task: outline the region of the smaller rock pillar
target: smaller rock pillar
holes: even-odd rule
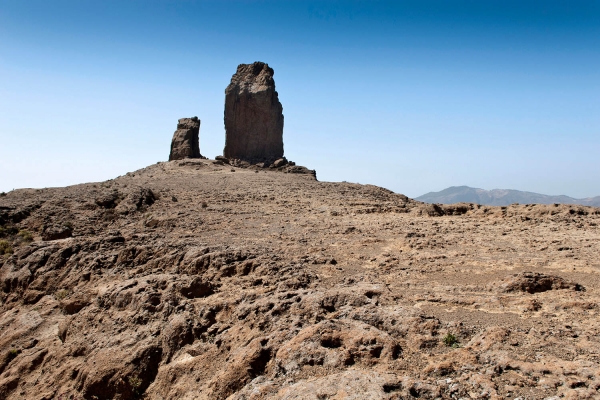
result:
[[[199,139],[200,121],[197,116],[190,118],[183,118],[178,120],[177,129],[174,134],[171,145],[171,149],[169,157],[169,161],[190,158],[202,158],[199,147]]]

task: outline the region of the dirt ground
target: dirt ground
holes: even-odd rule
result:
[[[61,188],[16,190],[0,197],[0,323],[0,399],[452,399],[600,399],[600,227],[600,209],[568,205],[519,205],[492,207],[464,204],[446,206],[423,204],[374,185],[320,182],[300,168],[241,168],[210,160],[187,160],[156,164],[110,181]]]

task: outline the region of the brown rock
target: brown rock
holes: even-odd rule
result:
[[[217,161],[220,161],[225,164],[229,164],[230,163],[229,159],[223,156],[219,156],[221,155],[215,157],[216,162]]]
[[[38,302],[45,294],[44,292],[36,290],[28,290],[24,292],[23,300],[24,304],[34,304]]]
[[[89,300],[85,297],[80,295],[78,296],[74,296],[71,298],[66,299],[60,302],[59,304],[64,313],[68,315],[72,315],[77,313],[85,307],[89,305]]]
[[[139,187],[133,187],[128,192],[122,193],[124,199],[115,207],[115,211],[121,214],[127,214],[143,210],[150,206],[155,202],[156,198],[151,189]]]
[[[524,272],[505,278],[499,288],[503,292],[525,292],[533,294],[550,290],[568,289],[578,291],[586,290],[582,286],[576,283],[567,281],[560,277],[556,276],[533,272]]]
[[[210,282],[205,282],[200,278],[196,277],[188,284],[183,284],[180,288],[180,293],[185,297],[190,299],[204,297],[208,296],[214,293],[213,287]]]
[[[177,130],[175,132],[172,140],[169,161],[190,158],[202,158],[199,147],[199,137],[200,121],[196,116],[191,118],[183,118],[178,120]]]
[[[276,168],[278,168],[286,165],[287,163],[287,159],[284,157],[277,160],[273,163],[273,167]]]
[[[273,78],[274,71],[266,63],[256,62],[252,64],[240,64],[229,85],[226,89],[224,121],[226,133],[226,141],[223,156],[232,159],[240,159],[255,162],[265,161],[270,162],[282,158],[284,153],[283,144],[283,134],[284,118]]]
[[[263,374],[272,357],[272,349],[262,343],[268,342],[263,338],[256,338],[250,342],[247,346],[242,347],[236,351],[232,352],[231,361],[221,370],[216,373],[210,385],[212,388],[212,398],[225,398],[239,390],[250,380]]]
[[[106,208],[113,208],[119,197],[118,196],[118,191],[114,190],[110,190],[112,191],[107,191],[102,193],[98,196],[95,199],[95,203],[99,206]]]
[[[70,226],[60,225],[52,225],[45,228],[42,234],[42,239],[46,241],[63,239],[68,238],[72,236],[72,229]]]

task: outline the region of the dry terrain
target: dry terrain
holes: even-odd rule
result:
[[[0,399],[461,399],[513,398],[530,399],[600,399],[600,208],[563,205],[518,205],[490,207],[467,204],[440,206],[424,204],[376,186],[320,182],[300,167],[240,168],[219,161],[189,160],[160,163],[106,182],[39,190],[19,189],[0,197],[0,384]]]

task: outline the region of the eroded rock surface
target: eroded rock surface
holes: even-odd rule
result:
[[[12,247],[0,257],[0,398],[5,399],[347,399],[595,399],[600,395],[600,262],[600,208],[559,205],[521,205],[489,207],[467,204],[432,207],[376,186],[316,181],[311,174],[291,173],[288,163],[274,168],[244,167],[228,160],[189,159],[157,164],[107,182],[38,190],[16,190],[0,198],[0,239]],[[69,227],[70,235],[45,236],[56,228]]]
[[[200,121],[196,116],[191,118],[183,118],[178,120],[177,129],[174,134],[172,140],[169,161],[175,160],[179,160],[187,158],[202,158],[200,153],[199,140]]]
[[[225,106],[224,119],[226,134],[226,141],[223,155],[230,159],[238,159],[253,162],[272,162],[283,157],[284,152],[283,141],[283,134],[284,118],[282,113],[283,109],[278,97],[273,77],[274,71],[266,63],[256,62],[252,64],[240,64],[225,92]]]
[[[499,290],[505,292],[516,292],[518,291],[530,293],[530,294],[544,292],[550,290],[558,290],[565,289],[578,291],[585,290],[583,286],[577,283],[567,281],[561,277],[528,271],[505,278],[499,286]]]

